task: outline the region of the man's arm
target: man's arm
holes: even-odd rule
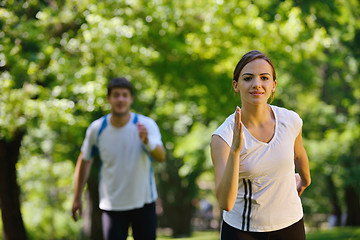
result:
[[[159,162],[164,162],[165,160],[165,150],[163,146],[159,144],[155,144],[149,140],[148,133],[147,129],[146,129],[145,125],[138,123],[136,124],[139,132],[139,136],[148,152],[149,152],[150,156]]]
[[[150,156],[156,160],[156,161],[160,162],[164,162],[165,160],[165,156],[166,156],[164,147],[163,146],[158,144],[157,146],[156,144],[156,148],[152,151],[149,151]]]
[[[84,188],[89,175],[90,171],[93,161],[93,158],[89,161],[84,161],[82,158],[82,154],[81,152],[78,158],[75,170],[75,176],[74,193],[74,197],[72,209],[72,215],[74,220],[77,221],[77,212],[79,212],[80,217],[82,213],[82,198],[81,200],[83,190]]]

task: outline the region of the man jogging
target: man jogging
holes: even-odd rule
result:
[[[126,239],[128,235],[128,227],[132,227],[134,239],[156,239],[156,221],[155,202],[157,194],[152,166],[152,159],[162,163],[165,159],[165,150],[162,143],[159,129],[155,121],[148,117],[129,111],[134,99],[133,86],[126,78],[116,78],[111,80],[108,86],[107,100],[111,106],[111,113],[91,123],[86,132],[86,136],[82,145],[80,154],[76,165],[74,197],[72,212],[74,220],[77,221],[77,211],[81,215],[82,207],[81,196],[89,174],[94,157],[98,154],[101,162],[99,185],[100,202],[99,206],[102,211],[103,236],[105,240],[116,239]]]

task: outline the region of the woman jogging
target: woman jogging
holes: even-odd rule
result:
[[[259,51],[250,51],[244,55],[238,63],[234,71],[233,86],[235,93],[240,93],[241,99],[241,109],[237,107],[235,113],[231,114],[214,133],[211,140],[211,154],[214,167],[216,187],[216,196],[221,207],[224,211],[221,229],[221,239],[281,239],[304,240],[305,236],[302,206],[300,196],[304,190],[311,183],[308,158],[302,142],[302,121],[298,114],[290,110],[267,104],[268,100],[272,101],[276,86],[276,74],[273,65],[268,57]]]

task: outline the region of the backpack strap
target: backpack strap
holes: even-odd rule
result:
[[[99,137],[100,135],[107,126],[108,125],[107,121],[107,117],[108,115],[105,116],[104,117],[103,115],[102,120],[103,118],[101,126],[96,137],[96,142],[94,147],[92,151],[93,153],[92,155],[94,156],[98,154],[99,153],[98,150]],[[138,114],[135,113],[134,115],[133,124],[135,124],[136,125],[138,121]],[[150,156],[149,154],[150,161],[151,160],[152,160]],[[148,152],[145,150],[144,148],[145,152]]]
[[[138,116],[135,112],[134,120],[133,118],[133,124],[134,122],[135,126],[138,121]],[[149,159],[152,163],[152,159],[148,151],[143,147],[143,149],[147,154],[149,158]]]
[[[100,128],[96,137],[96,148],[98,145],[99,141],[99,137],[100,135],[107,126],[108,125],[107,120],[107,118],[109,114],[108,114],[102,117],[102,123]],[[135,112],[134,120],[133,118],[133,122],[135,125],[138,121],[138,116]]]
[[[138,116],[135,112],[134,115],[135,113],[134,117],[133,122],[136,126],[136,124],[138,121]]]
[[[99,141],[99,137],[102,132],[107,126],[107,116],[109,115],[106,115],[102,117],[102,123],[100,128],[97,134],[95,144],[92,149],[91,156],[93,156],[93,157],[97,155],[99,155],[98,145]]]
[[[155,200],[153,192],[153,186],[155,183],[153,182],[153,178],[152,178],[154,174],[153,168],[151,163],[153,162],[152,158],[147,150],[143,147],[144,152],[146,153],[150,162],[150,172],[149,177],[150,189],[151,199],[154,201]],[[138,116],[135,112],[134,120],[133,118],[133,123],[136,125],[138,121]]]
[[[107,126],[108,125],[107,121],[107,117],[108,115],[102,117],[103,120],[101,126],[97,135],[96,141],[96,145],[98,145],[99,137],[102,132]]]

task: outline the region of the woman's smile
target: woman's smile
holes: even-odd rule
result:
[[[256,91],[254,91],[249,93],[252,95],[255,96],[260,96],[264,94],[264,92]]]

